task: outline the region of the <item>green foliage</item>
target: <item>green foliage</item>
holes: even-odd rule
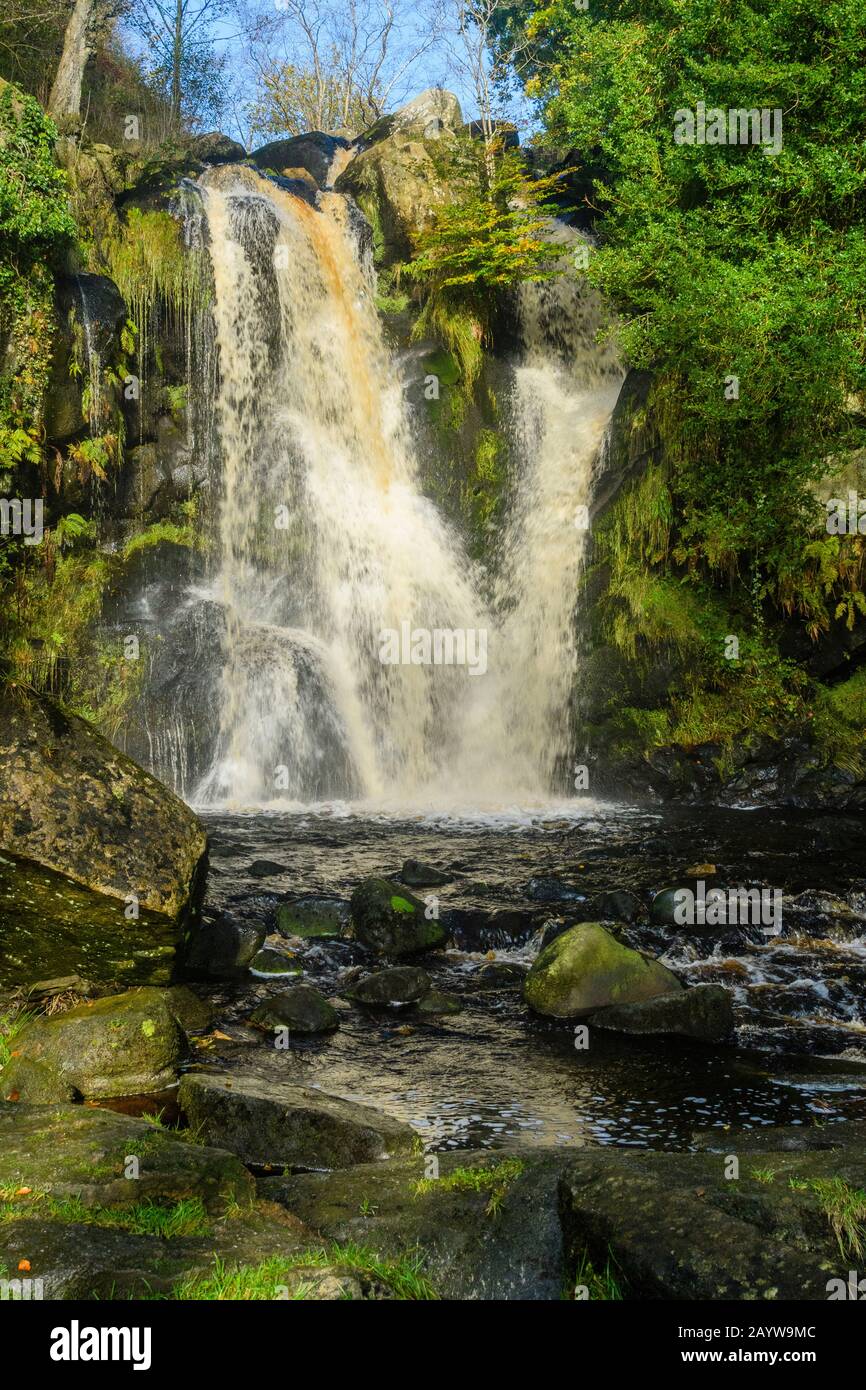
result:
[[[53,148],[57,132],[35,99],[0,81],[0,345],[3,351],[0,372],[0,443],[5,445],[3,463],[26,457],[32,462],[50,360],[53,329],[53,272],[75,240],[75,224],[68,209],[65,177],[55,164]],[[21,440],[22,432],[31,437],[31,445]]]
[[[531,0],[519,14],[508,6],[508,24],[521,23],[535,50],[528,92],[538,98],[551,135],[580,152],[585,171],[594,171],[592,205],[601,210],[599,247],[587,272],[621,312],[620,341],[627,359],[657,375],[653,409],[670,469],[667,481],[678,522],[670,560],[688,568],[698,566],[804,619],[814,637],[838,614],[851,624],[864,614],[862,556],[852,558],[848,539],[833,549],[813,536],[820,519],[809,489],[832,453],[843,455],[861,442],[866,386],[866,167],[862,155],[862,116],[866,94],[866,24],[860,0],[834,0],[819,6],[800,0],[597,0],[584,12],[566,0]],[[674,115],[701,102],[709,108],[767,108],[783,112],[783,144],[775,158],[751,144],[679,144],[674,142]],[[726,377],[739,378],[739,399],[726,398]]]
[[[454,194],[438,206],[430,223],[418,235],[412,259],[401,267],[400,274],[421,287],[425,302],[413,334],[417,339],[434,333],[458,359],[467,387],[475,381],[481,364],[481,344],[488,330],[493,293],[525,281],[549,279],[560,272],[557,265],[562,250],[543,238],[546,220],[554,209],[550,200],[558,178],[531,179],[516,151],[493,151],[492,165],[485,161],[483,147],[468,139],[459,141],[445,171]]]
[[[138,333],[145,333],[153,311],[159,301],[179,316],[208,302],[209,288],[201,256],[184,248],[181,224],[168,213],[160,210],[144,211],[132,206],[119,236],[109,241],[104,248],[110,275],[114,279],[130,308],[133,323]]]
[[[623,1301],[623,1294],[620,1282],[615,1271],[610,1256],[606,1261],[603,1269],[597,1270],[589,1257],[588,1253],[584,1252],[577,1265],[574,1281],[575,1288],[585,1289],[591,1301]]]

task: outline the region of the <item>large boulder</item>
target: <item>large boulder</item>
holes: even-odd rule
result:
[[[423,1258],[423,1272],[440,1298],[468,1300],[561,1300],[566,1267],[557,1205],[558,1182],[575,1150],[539,1150],[512,1152],[468,1151],[448,1152],[329,1172],[261,1179],[260,1192],[285,1206],[293,1216],[320,1232],[324,1239],[365,1247],[387,1261],[415,1247]]]
[[[49,868],[100,893],[122,900],[134,897],[139,907],[174,918],[189,904],[204,865],[206,834],[194,813],[169,790],[115,748],[86,721],[61,709],[50,699],[6,685],[0,692],[0,848]]]
[[[731,993],[721,985],[706,983],[670,994],[639,1002],[615,1005],[598,1011],[592,1015],[592,1026],[635,1035],[679,1035],[707,1042],[721,1042],[730,1037],[734,1026],[733,1007]]]
[[[194,138],[190,147],[192,155],[204,164],[213,165],[240,162],[246,158],[246,150],[242,145],[220,132],[215,131],[202,134]]]
[[[448,183],[439,170],[439,161],[433,156],[440,140],[455,138],[447,128],[441,133],[437,127],[435,138],[413,122],[403,123],[395,116],[388,116],[367,136],[375,141],[355,156],[335,181],[337,191],[352,195],[373,227],[375,253],[378,260],[387,265],[404,259],[411,254],[419,233],[431,225],[437,209],[447,202],[449,195]]]
[[[238,1154],[246,1164],[288,1166],[305,1169],[329,1169],[376,1161],[413,1151],[415,1135],[411,1127],[374,1109],[295,1084],[250,1076],[187,1073],[180,1082],[179,1102],[190,1124],[206,1141]]]
[[[339,153],[350,149],[352,143],[344,137],[314,131],[282,140],[273,141],[254,151],[250,157],[251,161],[258,169],[269,170],[291,177],[297,177],[299,171],[306,171],[320,189],[327,186],[334,160]]]
[[[682,987],[676,977],[662,964],[624,945],[598,923],[583,923],[565,931],[542,950],[531,967],[524,986],[526,1002],[537,1012],[548,1016],[570,1019],[585,1017],[610,1005],[632,1003],[678,992]]]
[[[166,991],[148,988],[86,1002],[54,1017],[39,1016],[24,1026],[16,1038],[13,1057],[0,1074],[0,1099],[34,1104],[132,1095],[161,1091],[174,1083],[179,1065],[187,1053],[186,1038],[176,1019],[172,1002]]]
[[[355,937],[362,944],[386,957],[400,958],[445,946],[449,933],[438,919],[427,917],[424,903],[400,885],[386,879],[370,878],[358,885],[351,898],[351,914]]]

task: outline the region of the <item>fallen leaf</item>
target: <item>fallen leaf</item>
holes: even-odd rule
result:
[[[715,864],[707,863],[693,865],[683,871],[687,877],[693,877],[698,878],[717,874],[717,869]]]
[[[15,1195],[18,1196],[27,1195],[31,1193],[32,1189],[29,1187],[22,1187],[17,1190]]]
[[[17,1266],[19,1272],[30,1272],[31,1268],[30,1262],[26,1259],[22,1259]]]

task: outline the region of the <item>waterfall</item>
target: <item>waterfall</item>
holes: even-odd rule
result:
[[[383,340],[368,270],[356,245],[350,207],[339,194],[319,193],[316,205],[248,169],[225,165],[205,172],[199,183],[212,268],[218,381],[215,409],[219,479],[211,578],[198,600],[220,613],[219,727],[209,764],[191,793],[197,804],[246,807],[349,799],[418,806],[488,805],[544,799],[570,746],[568,709],[576,659],[573,612],[585,537],[574,518],[590,498],[592,464],[622,376],[612,354],[594,344],[598,304],[569,277],[569,289],[526,287],[520,300],[524,350],[514,370],[512,417],[518,463],[514,500],[498,546],[497,580],[485,602],[485,577],[469,560],[459,536],[422,492],[403,391]],[[485,659],[475,664],[460,649],[460,640]]]
[[[216,755],[198,790],[197,800],[248,805],[336,796],[409,796],[448,766],[472,676],[466,666],[387,664],[381,660],[382,632],[423,629],[487,631],[491,626],[465,556],[434,507],[420,492],[400,389],[385,351],[371,292],[355,254],[342,198],[325,194],[321,211],[250,171],[212,170],[202,180],[213,270],[220,385],[216,414],[222,454],[218,568],[213,590],[226,615],[219,742]]]

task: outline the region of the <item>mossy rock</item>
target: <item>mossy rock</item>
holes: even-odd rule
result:
[[[295,1033],[314,1034],[333,1030],[339,1026],[339,1015],[323,995],[312,986],[299,985],[265,1001],[256,1008],[250,1016],[251,1022],[265,1029],[284,1027]]]
[[[439,920],[427,917],[424,903],[401,885],[382,878],[368,878],[357,887],[351,898],[351,914],[356,940],[385,957],[399,958],[442,947],[447,943],[448,932]]]
[[[150,987],[85,1003],[53,1017],[37,1017],[19,1032],[12,1059],[2,1073],[2,1098],[35,1104],[78,1099],[120,1097],[160,1091],[174,1083],[179,1065],[187,1053],[186,1038],[176,1020],[166,992]]]
[[[401,1008],[417,1003],[430,991],[431,981],[427,972],[417,967],[405,966],[391,968],[376,972],[359,981],[347,994],[351,999],[369,1008]]]
[[[206,834],[194,813],[160,782],[111,745],[87,721],[68,713],[49,698],[7,686],[0,694],[0,848],[47,867],[98,892],[123,901],[134,896],[139,907],[174,918],[187,907],[201,881],[206,847]]]
[[[249,971],[255,976],[262,978],[281,978],[296,977],[302,974],[301,968],[294,959],[273,948],[265,947],[257,952],[249,964]]]
[[[324,938],[340,938],[349,916],[349,904],[341,899],[310,899],[281,905],[277,912],[277,930],[288,936],[297,936],[305,939]]]
[[[543,949],[531,967],[524,986],[525,1000],[534,1011],[547,1016],[570,1019],[583,1017],[614,1004],[627,1004],[674,993],[682,989],[677,977],[663,965],[620,943],[599,923],[585,923],[570,928]]]

